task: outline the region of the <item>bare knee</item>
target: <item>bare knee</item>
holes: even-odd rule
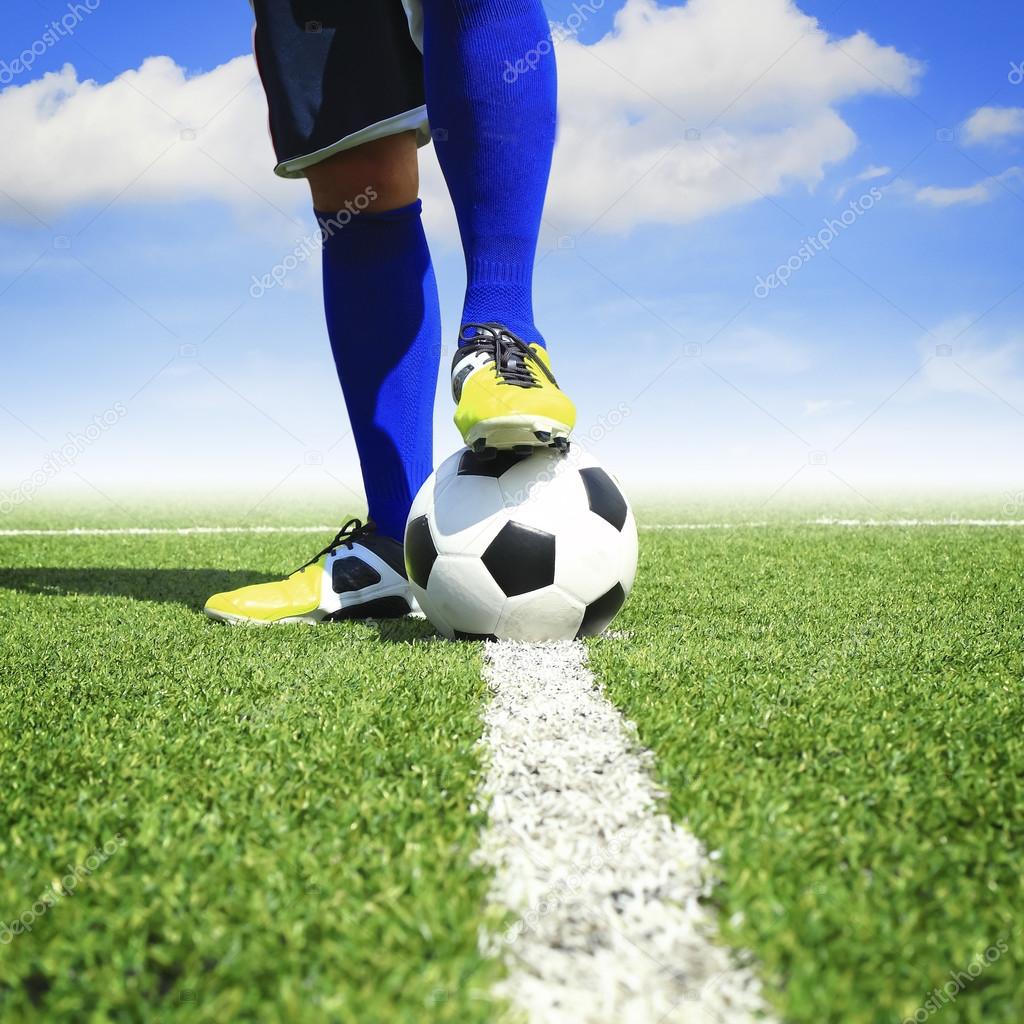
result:
[[[409,131],[370,142],[334,155],[308,168],[306,174],[311,189],[314,208],[323,211],[341,210],[361,196],[366,197],[358,202],[359,208],[381,212],[410,204],[417,198],[419,185],[416,138],[414,132]]]

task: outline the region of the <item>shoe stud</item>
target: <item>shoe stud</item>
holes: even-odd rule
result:
[[[487,445],[485,438],[479,438],[473,442],[472,450],[475,456],[482,461],[489,461],[495,459],[498,453],[498,449]]]

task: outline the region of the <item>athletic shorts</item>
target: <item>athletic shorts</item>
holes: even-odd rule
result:
[[[418,0],[251,0],[255,15],[254,48],[258,69],[268,99],[270,132],[277,158],[276,174],[290,178],[304,177],[305,169],[339,152],[385,136],[415,129],[421,146],[429,141],[424,92],[422,52],[422,15]]]

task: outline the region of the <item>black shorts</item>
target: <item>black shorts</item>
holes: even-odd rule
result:
[[[429,140],[423,82],[421,12],[416,0],[252,0],[256,19],[254,46],[258,68],[268,100],[270,130],[278,162],[275,172],[284,177],[302,177],[306,168],[338,152],[378,138],[415,129],[421,145]]]

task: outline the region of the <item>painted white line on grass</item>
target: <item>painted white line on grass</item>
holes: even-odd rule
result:
[[[639,524],[639,530],[652,530],[656,531],[667,530],[700,530],[762,528],[771,525],[766,521],[757,521],[753,522],[746,522],[682,523],[658,524]]]
[[[335,525],[286,527],[266,526],[200,526],[175,528],[153,527],[99,528],[76,527],[64,529],[0,529],[0,537],[90,537],[143,536],[176,536],[238,534],[297,534],[330,533],[336,531]],[[769,523],[687,523],[683,524],[651,524],[639,526],[640,530],[679,530],[726,529],[767,526]]]
[[[1024,527],[1024,520],[968,518],[918,519],[907,518],[893,519],[845,519],[822,517],[814,519],[788,522],[783,519],[775,522],[761,521],[726,523],[687,523],[641,524],[638,529],[652,531],[728,529],[750,529],[777,526],[889,527]]]
[[[76,527],[64,529],[0,529],[0,537],[32,537],[177,536],[233,534],[327,534],[335,532],[337,527],[333,525],[309,526],[219,526],[98,528]],[[985,527],[1024,527],[1024,520],[994,519],[847,519],[819,518],[788,523],[763,521],[738,522],[639,524],[640,531],[750,529],[791,525],[853,527],[927,527],[950,526]]]
[[[824,517],[807,521],[806,525],[817,525],[851,527],[901,526],[913,527],[931,526],[1003,527],[1024,527],[1024,519],[960,518],[953,517],[937,519],[843,519]]]
[[[531,1024],[741,1024],[764,1019],[758,977],[715,943],[713,918],[700,900],[709,893],[709,862],[697,840],[658,810],[662,795],[649,774],[653,757],[639,746],[634,728],[604,696],[586,664],[586,648],[579,642],[540,645],[501,642],[485,644],[485,678],[494,694],[485,714],[487,773],[481,796],[490,803],[490,817],[478,856],[495,871],[491,902],[515,916],[506,932],[484,938],[486,951],[504,957],[509,973],[496,992],[524,1011]]]
[[[78,527],[66,529],[12,529],[0,530],[0,536],[15,537],[23,536],[60,537],[89,536],[139,536],[172,535],[185,536],[207,534],[299,534],[336,532],[337,526],[307,526],[285,527],[272,526],[206,527],[201,526],[174,528],[140,527],[103,529]]]

